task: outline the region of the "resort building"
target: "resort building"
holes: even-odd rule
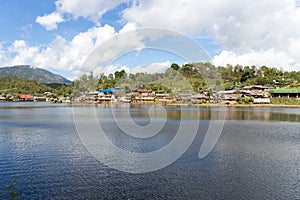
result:
[[[108,89],[105,89],[99,90],[98,99],[97,99],[99,103],[110,103],[115,102],[117,98],[116,97],[116,93],[120,91],[117,90],[112,88]]]
[[[292,89],[294,88],[288,89],[281,88],[279,89],[270,89],[269,92],[270,93],[272,98],[299,98],[300,96],[300,89]]]
[[[132,102],[137,103],[154,103],[156,100],[155,92],[151,91],[153,90],[141,89],[135,89],[134,91],[133,89],[132,98]]]
[[[33,101],[33,97],[34,98],[32,95],[28,94],[21,94],[19,98],[19,101]]]

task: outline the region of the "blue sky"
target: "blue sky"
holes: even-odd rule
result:
[[[178,55],[157,50],[147,50],[147,45],[144,40],[137,37],[129,38],[113,49],[117,52],[126,49],[126,45],[132,48],[142,48],[143,50],[124,55],[113,62],[113,66],[95,66],[95,69],[85,68],[83,64],[93,51],[111,38],[129,31],[134,31],[141,28],[153,27],[167,30],[182,34],[202,47],[208,52],[211,62],[217,65],[235,64],[250,65],[266,65],[291,70],[300,70],[300,30],[296,28],[300,23],[300,14],[299,1],[291,0],[255,0],[248,2],[237,0],[183,0],[179,1],[159,0],[81,0],[2,0],[0,7],[0,66],[6,66],[26,64],[50,70],[73,79],[90,70],[95,70],[99,73],[99,67],[106,70],[105,73],[122,68],[132,72],[139,70],[151,73],[164,70],[170,63],[175,62],[180,63],[201,61],[201,59],[185,60]]]

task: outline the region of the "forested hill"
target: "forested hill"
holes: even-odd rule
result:
[[[162,91],[163,89],[159,85],[163,84],[164,86],[179,90],[181,86],[186,86],[184,79],[189,82],[195,92],[200,92],[206,88],[212,88],[222,86],[219,88],[229,89],[233,86],[261,85],[275,88],[279,87],[300,88],[300,71],[284,71],[274,67],[260,66],[262,67],[250,66],[244,66],[238,65],[234,66],[230,65],[224,66],[216,66],[210,63],[204,63],[201,62],[197,63],[190,63],[180,66],[174,62],[164,73],[149,74],[145,73],[127,74],[124,70],[116,72],[107,76],[102,74],[93,81],[98,83],[98,89],[104,89],[123,86],[128,88],[128,91],[133,88],[144,86],[148,89],[156,90],[158,86]],[[84,75],[80,78],[81,82],[93,80],[93,74],[88,75]],[[75,85],[80,84],[75,81]],[[176,73],[179,72],[180,76]]]
[[[59,74],[54,74],[46,70],[38,68],[33,68],[28,65],[17,65],[19,66],[5,67],[0,67],[0,78],[5,77],[14,77],[23,78],[27,79],[34,80],[40,83],[57,83],[66,84],[70,83],[70,81],[62,76],[58,75]]]

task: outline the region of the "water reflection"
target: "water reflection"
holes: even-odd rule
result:
[[[223,119],[225,113],[225,120],[246,120],[269,121],[281,121],[300,122],[300,108],[287,108],[265,107],[213,107],[209,108],[181,107],[165,107],[164,110],[166,113],[168,118],[177,120],[181,119],[182,115],[182,111],[184,110],[186,114],[184,115],[186,119],[196,119],[205,120],[216,119]],[[149,109],[153,106],[145,105],[130,105],[130,113],[132,117],[142,117],[146,118],[149,117]],[[154,108],[155,117],[159,118],[165,116],[161,114],[159,107],[156,113]]]
[[[245,107],[214,107],[206,108],[184,107],[153,107],[154,118],[159,121],[163,116],[162,111],[169,117],[160,134],[147,139],[133,138],[123,133],[116,125],[112,118],[112,105],[76,105],[87,110],[81,116],[88,121],[88,112],[96,111],[99,121],[103,128],[109,130],[109,139],[122,149],[134,152],[148,152],[156,150],[164,146],[170,142],[176,133],[183,113],[183,118],[189,120],[198,120],[200,125],[194,142],[182,157],[166,168],[151,173],[139,174],[130,174],[111,169],[91,156],[81,142],[75,128],[72,113],[72,109],[69,105],[37,104],[5,104],[6,108],[0,107],[0,195],[12,179],[16,179],[23,193],[20,199],[153,199],[299,199],[299,180],[300,144],[299,123],[289,123],[300,121],[300,112],[299,108]],[[213,116],[222,117],[222,113],[226,113],[226,122],[219,141],[211,153],[203,159],[198,159],[198,153],[207,129],[209,120]],[[127,121],[125,112],[128,107],[131,117],[143,126],[149,122],[149,110],[152,105],[125,105],[113,105],[113,109],[120,118]],[[113,156],[116,152],[107,152]]]
[[[152,118],[164,118],[166,114],[168,119],[180,120],[182,117],[182,111],[185,111],[184,118],[189,119],[198,119],[203,120],[218,119],[222,119],[225,112],[226,114],[226,120],[246,120],[269,121],[281,121],[300,122],[300,108],[267,107],[247,107],[243,106],[239,107],[202,107],[168,106],[162,107],[157,105],[127,104],[119,104],[113,105],[106,104],[102,105],[75,105],[75,107],[83,107],[99,109],[103,109],[110,113],[112,109],[118,116],[126,118],[128,116],[124,113],[124,109],[128,109],[132,118],[149,118],[149,109],[152,109]],[[4,119],[8,116],[21,119],[23,116],[26,120],[26,109],[30,113],[36,112],[36,114],[40,115],[40,110],[47,108],[56,108],[71,107],[71,105],[65,104],[36,103],[30,102],[25,102],[13,103],[7,102],[5,103],[0,103],[0,119]],[[18,115],[21,109],[24,115]]]

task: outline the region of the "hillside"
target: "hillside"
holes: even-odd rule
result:
[[[18,65],[20,66],[4,67],[0,67],[0,78],[5,77],[14,77],[23,78],[27,79],[34,80],[40,83],[56,83],[67,84],[71,82],[62,76],[55,74],[52,73],[46,70],[38,68],[33,68],[27,65]]]
[[[10,77],[3,77],[5,78],[0,78],[0,83],[1,81],[0,88],[0,94],[35,94],[47,92],[52,90],[51,88],[43,84],[39,83],[38,83],[34,80],[29,80],[24,78]]]

